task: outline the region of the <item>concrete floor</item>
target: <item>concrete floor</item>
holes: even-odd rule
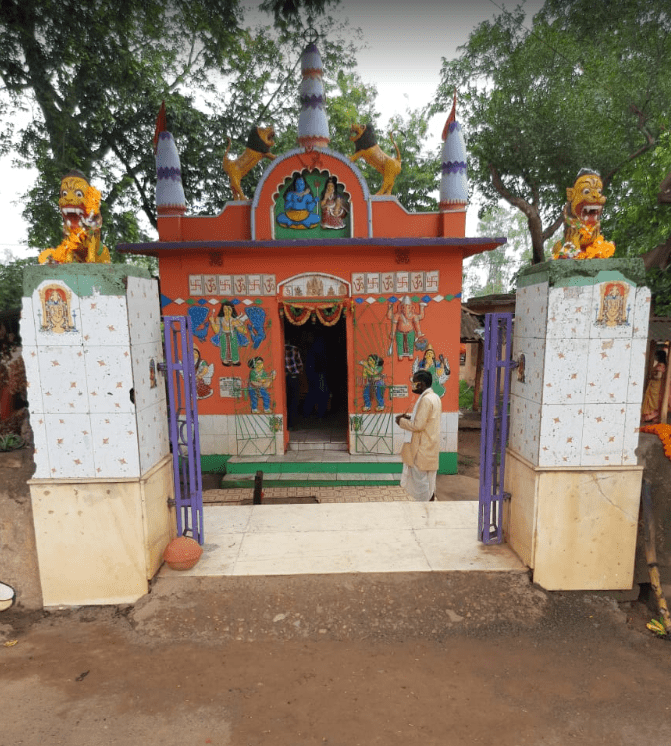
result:
[[[205,543],[203,554],[196,566],[188,571],[174,571],[164,565],[160,573],[161,577],[180,576],[257,576],[348,573],[388,573],[466,571],[522,573],[527,569],[507,545],[482,545],[477,538],[478,503],[473,501],[421,503],[405,502],[280,505],[204,506]]]

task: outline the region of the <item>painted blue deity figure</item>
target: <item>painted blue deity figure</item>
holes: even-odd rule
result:
[[[317,212],[318,201],[312,193],[304,178],[299,175],[295,180],[292,189],[287,190],[284,196],[285,211],[277,216],[278,225],[294,229],[306,229],[311,228],[320,223],[320,218]]]

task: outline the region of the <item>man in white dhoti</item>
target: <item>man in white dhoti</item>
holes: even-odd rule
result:
[[[399,427],[406,431],[401,456],[404,465],[400,485],[417,501],[430,501],[435,500],[436,477],[439,463],[439,449],[441,400],[432,389],[432,374],[425,370],[418,370],[413,377],[413,392],[420,395],[414,407],[412,415],[405,414],[397,415],[395,419]]]

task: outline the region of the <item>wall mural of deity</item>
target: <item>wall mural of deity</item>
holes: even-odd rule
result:
[[[611,327],[615,326],[628,325],[628,316],[627,299],[629,292],[629,284],[622,282],[610,282],[601,284],[600,289],[601,299],[596,321],[596,326],[604,326]]]
[[[350,236],[350,207],[349,196],[345,190],[344,185],[338,182],[337,176],[331,174],[326,171],[306,170],[300,173],[295,173],[280,187],[275,205],[275,238],[289,237],[296,238],[295,231],[310,231],[310,236],[321,237]]]
[[[40,327],[42,331],[57,334],[76,331],[71,304],[71,292],[67,287],[59,285],[47,285],[41,289],[39,293],[41,302],[41,322]]]

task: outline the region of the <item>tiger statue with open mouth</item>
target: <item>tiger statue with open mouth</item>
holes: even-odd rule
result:
[[[604,239],[600,232],[600,219],[606,199],[602,194],[603,184],[599,174],[587,169],[581,169],[573,187],[567,188],[567,202],[564,208],[564,238],[553,246],[553,259],[594,259],[611,257],[615,251],[615,244]]]
[[[101,245],[100,234],[102,219],[100,211],[101,193],[90,184],[84,174],[78,171],[71,171],[62,178],[60,191],[59,206],[63,220],[63,240],[57,248],[46,249],[40,253],[38,260],[40,264],[50,263],[54,264],[71,263],[111,263],[108,247]]]

